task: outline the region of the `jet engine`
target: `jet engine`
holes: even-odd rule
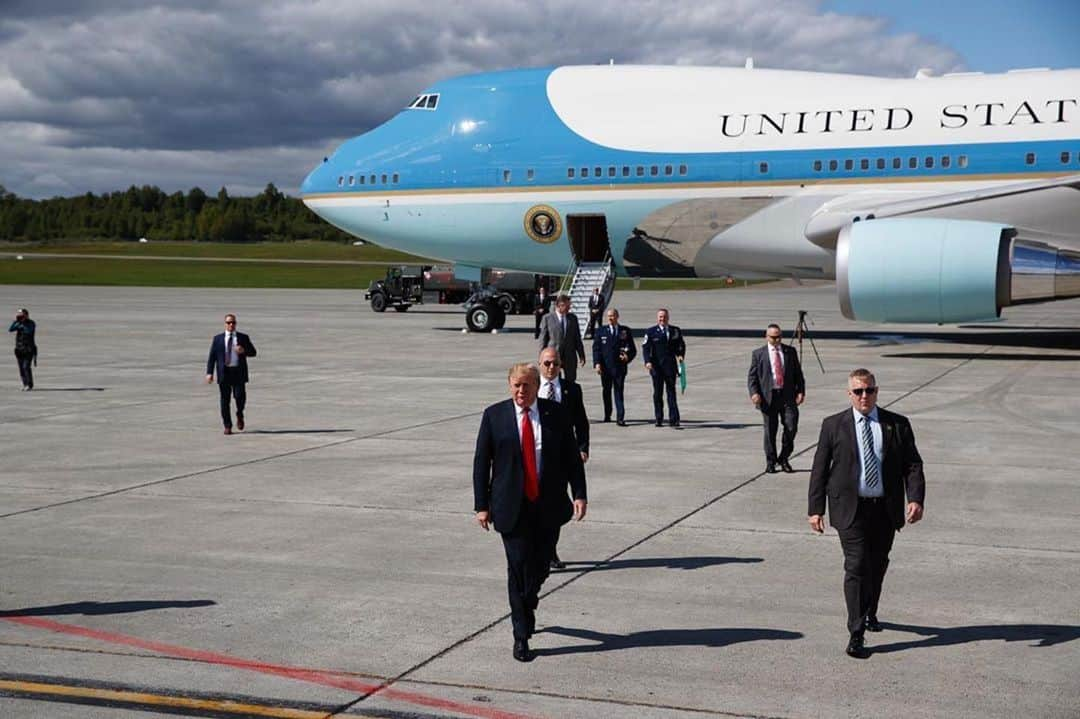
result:
[[[872,322],[949,323],[981,320],[998,317],[1003,307],[1080,296],[1080,251],[1058,247],[1051,238],[995,223],[921,218],[895,218],[854,222],[841,229],[836,248],[836,276],[840,306],[846,318]]]

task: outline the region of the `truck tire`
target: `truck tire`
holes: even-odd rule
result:
[[[405,312],[409,310],[410,306],[410,305],[405,304],[407,305],[395,305],[394,307],[395,311],[400,312]]]
[[[510,295],[502,294],[497,297],[496,301],[499,307],[502,311],[504,315],[509,315],[514,314],[515,306],[514,300]]]
[[[466,322],[467,326],[470,331],[487,333],[493,329],[497,328],[500,317],[505,322],[505,316],[496,304],[488,302],[483,302],[473,306],[466,312]]]
[[[376,292],[371,295],[370,303],[373,311],[381,313],[385,311],[387,304],[387,299],[384,293],[380,292]]]

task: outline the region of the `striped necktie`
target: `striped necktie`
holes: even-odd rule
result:
[[[862,427],[862,446],[865,474],[865,481],[867,488],[872,489],[876,488],[878,484],[880,476],[880,472],[878,459],[874,449],[874,440],[869,417],[863,416],[860,420]]]

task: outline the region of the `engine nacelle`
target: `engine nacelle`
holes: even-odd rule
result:
[[[1080,295],[1080,254],[1025,237],[1015,228],[990,222],[912,218],[857,221],[842,229],[837,240],[836,275],[840,306],[846,318],[872,322],[947,323],[981,320],[999,316],[1001,308],[1015,304],[1062,299]]]

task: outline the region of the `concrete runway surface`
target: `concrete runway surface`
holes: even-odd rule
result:
[[[628,428],[593,423],[589,518],[564,529],[559,553],[570,565],[546,583],[530,665],[512,661],[502,543],[473,524],[470,476],[474,438],[483,407],[506,396],[505,370],[514,361],[536,359],[531,317],[513,317],[498,335],[466,335],[458,308],[421,306],[407,313],[373,314],[357,292],[4,286],[0,307],[28,306],[38,326],[41,355],[34,393],[21,393],[11,354],[0,384],[0,717],[104,717],[173,714],[234,717],[480,717],[488,719],[758,717],[1080,717],[1080,392],[1080,300],[1007,310],[1003,322],[957,327],[880,327],[842,320],[832,286],[617,294],[613,302],[639,337],[663,304],[687,336],[689,389],[681,399],[682,430],[651,426],[651,387],[639,361],[628,382]],[[886,631],[866,636],[873,656],[863,662],[845,657],[842,557],[835,531],[813,536],[805,519],[808,471],[822,417],[845,408],[846,374],[858,365],[876,372],[883,405],[910,416],[927,467],[926,519],[897,536],[880,612]],[[807,342],[803,361],[808,387],[791,474],[764,475],[760,421],[744,390],[750,353],[774,319],[790,333],[799,308],[807,310],[823,374]],[[215,389],[203,384],[206,351],[228,310],[256,343],[245,433],[223,437]],[[583,370],[589,414],[601,419],[599,380]]]

